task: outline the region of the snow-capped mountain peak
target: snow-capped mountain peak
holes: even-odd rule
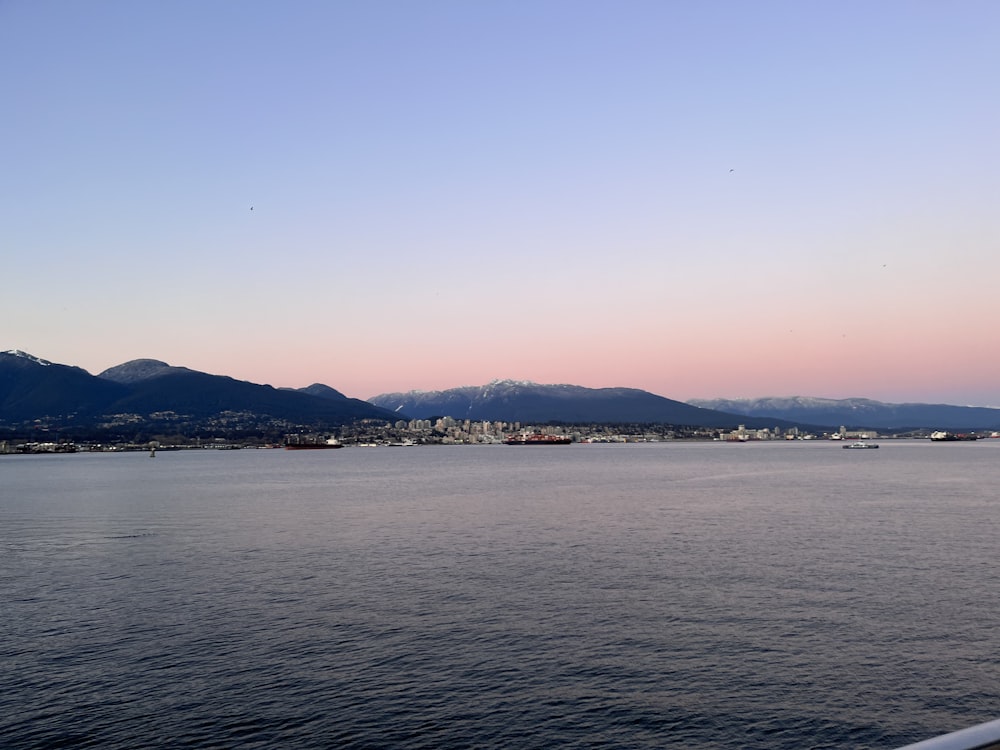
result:
[[[52,364],[51,362],[40,358],[18,349],[13,349],[2,352],[2,353],[28,360],[43,366],[48,366]]]
[[[188,368],[171,366],[162,360],[148,359],[136,359],[108,369],[99,374],[98,377],[123,384],[130,384],[135,383],[169,374],[194,372]]]

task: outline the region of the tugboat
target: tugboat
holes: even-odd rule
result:
[[[508,445],[564,445],[569,444],[573,441],[570,437],[557,435],[550,435],[538,433],[532,434],[510,436],[503,442]]]

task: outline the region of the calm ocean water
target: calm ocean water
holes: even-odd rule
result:
[[[1000,441],[956,444],[883,441],[879,451],[846,451],[832,443],[589,445],[558,447],[432,447],[311,452],[255,451],[0,457],[0,744],[4,747],[599,748],[890,748],[1000,716],[1000,571]]]

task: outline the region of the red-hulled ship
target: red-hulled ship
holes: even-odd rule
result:
[[[570,444],[572,441],[570,437],[557,435],[536,434],[510,436],[504,442],[508,445],[561,445]]]

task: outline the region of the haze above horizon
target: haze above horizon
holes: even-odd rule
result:
[[[505,378],[600,387],[634,387],[674,399],[803,396],[1000,407],[1000,332],[993,309],[1000,269],[1000,97],[998,93],[1000,6],[993,2],[763,3],[628,1],[286,3],[181,1],[169,3],[2,3],[0,12],[0,92],[8,114],[0,123],[0,243],[3,247],[2,346],[96,373],[138,357],[280,387],[323,382],[354,398],[414,389],[439,390]]]

